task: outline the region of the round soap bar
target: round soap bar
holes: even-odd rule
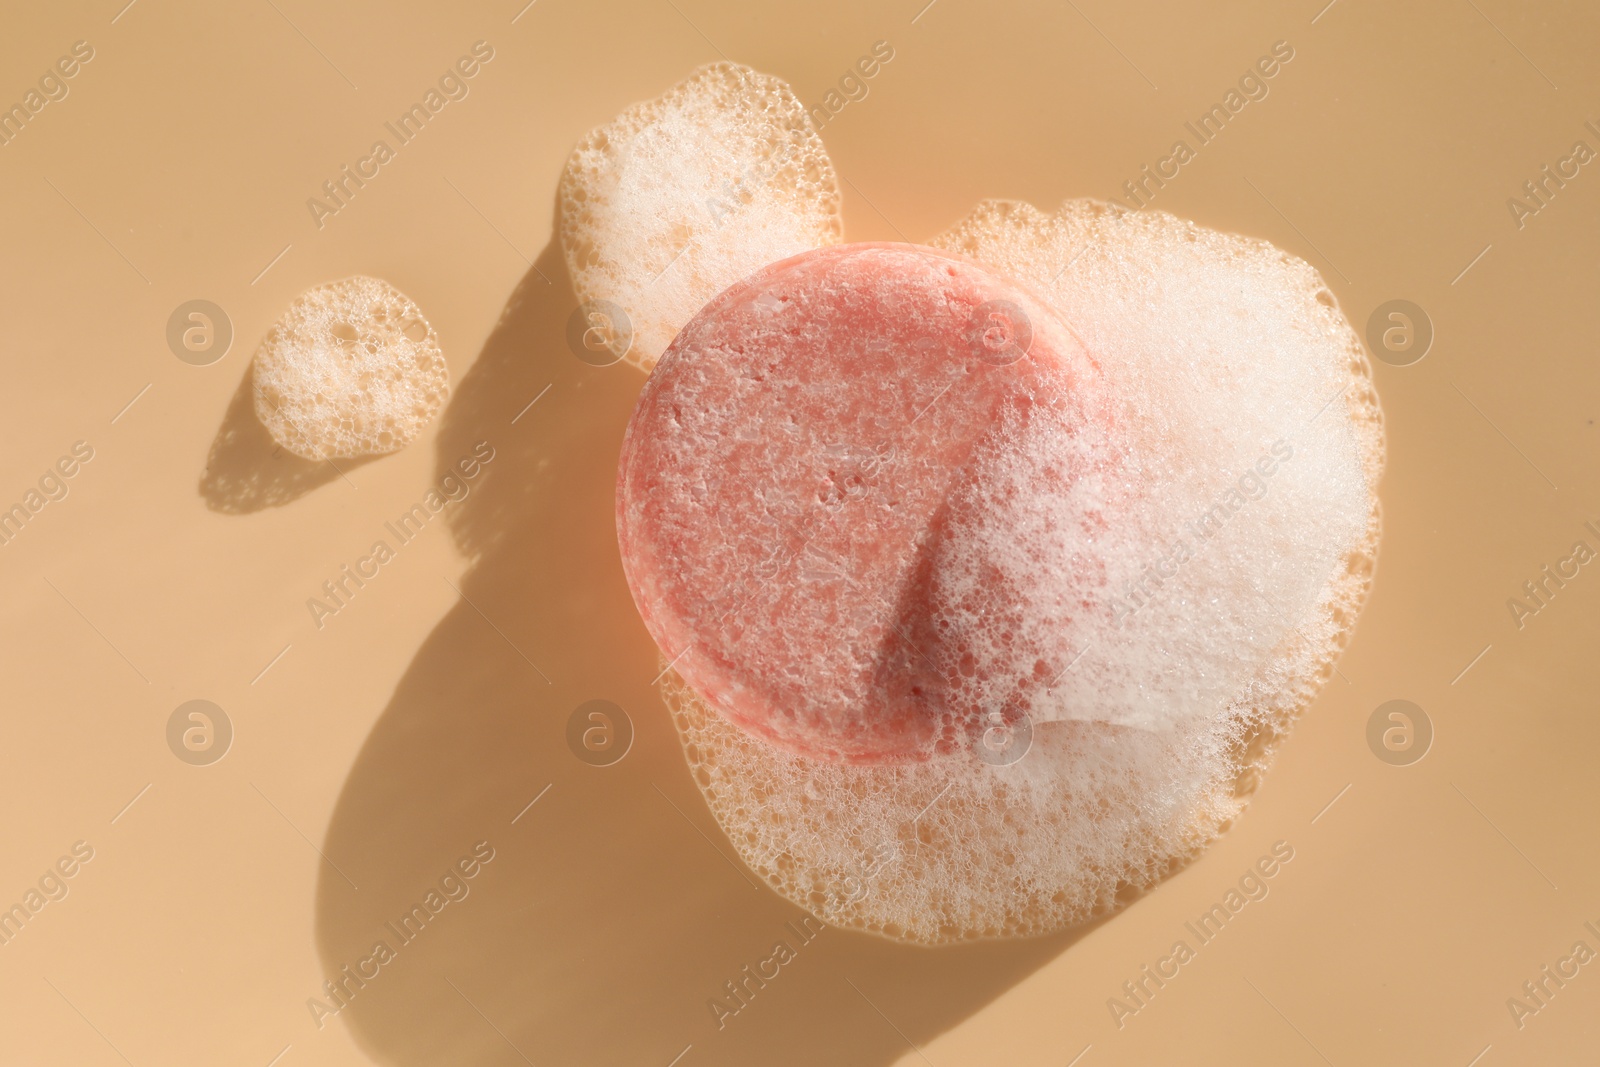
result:
[[[995,456],[1047,446],[1059,459],[1036,468],[1054,497],[1065,498],[1105,448],[1062,449],[1062,443],[1104,432],[1104,404],[1097,399],[1097,370],[1063,321],[1015,283],[959,256],[914,245],[860,244],[821,248],[774,264],[720,293],[685,326],[664,354],[641,394],[623,445],[618,488],[619,540],[627,579],[646,626],[679,673],[722,717],[793,753],[849,764],[916,760],[969,743],[993,725],[1014,722],[1070,658],[1070,627],[1033,628],[1025,656],[1006,654],[1036,591],[1010,567],[1002,590],[986,589],[983,560],[952,569],[945,530],[972,524],[961,503],[981,500],[972,479],[992,480]]]
[[[1115,912],[1187,863],[1238,818],[1292,727],[1330,677],[1358,618],[1375,567],[1384,445],[1381,413],[1363,346],[1315,269],[1261,240],[1211,230],[1160,212],[1072,200],[1051,214],[1021,203],[989,202],[934,242],[1020,280],[1048,303],[1094,356],[1094,390],[1111,400],[1109,417],[1064,436],[1035,421],[1032,436],[977,449],[939,527],[928,570],[939,624],[968,635],[967,653],[996,680],[1067,634],[1067,663],[1030,694],[1028,744],[978,762],[965,750],[892,766],[847,766],[785,752],[729,722],[669,669],[661,681],[693,778],[740,859],[779,894],[827,923],[920,944],[1044,934]],[[1069,485],[1053,473],[1064,463],[1081,472]],[[1078,459],[1107,444],[1109,462]],[[983,685],[976,665],[968,689]]]

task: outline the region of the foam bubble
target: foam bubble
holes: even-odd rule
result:
[[[591,132],[573,151],[560,182],[560,232],[567,263],[579,301],[607,300],[627,311],[634,336],[625,358],[648,371],[682,326],[717,292],[770,262],[841,240],[840,195],[833,166],[801,103],[783,80],[723,61],[705,66],[659,98],[629,107],[612,122]]]
[[[357,276],[314,287],[299,295],[262,341],[253,360],[255,412],[277,442],[296,455],[317,460],[393,452],[411,442],[440,410],[449,392],[448,369],[435,331],[414,303],[387,282],[373,277]]]
[[[1032,746],[1018,762],[998,766],[957,750],[899,766],[849,767],[779,750],[723,719],[674,675],[663,685],[696,782],[742,858],[778,892],[827,921],[918,943],[1036,934],[1083,922],[1125,904],[1192,857],[1239,813],[1274,748],[1328,677],[1369,587],[1378,530],[1376,487],[1383,455],[1381,418],[1362,347],[1315,270],[1262,241],[1217,233],[1157,212],[1128,213],[1095,202],[1070,202],[1052,217],[1023,204],[988,203],[935,243],[1028,282],[1079,336],[1116,401],[1113,478],[1066,493],[1054,473],[1078,445],[1048,419],[1001,427],[952,497],[953,516],[937,566],[947,624],[1000,637],[981,656],[1020,668],[1033,656],[1083,649],[1065,673],[1031,689]],[[1019,615],[1017,591],[1044,581],[1058,587]]]

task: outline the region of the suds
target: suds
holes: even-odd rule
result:
[[[357,276],[315,287],[301,294],[264,338],[253,359],[255,412],[279,444],[297,455],[316,460],[392,452],[410,443],[435,416],[449,394],[448,371],[437,335],[414,303],[388,283],[372,277]]]
[[[781,79],[726,62],[707,65],[659,98],[630,107],[610,123],[593,131],[574,149],[560,183],[560,236],[579,301],[606,300],[625,309],[634,337],[625,358],[648,371],[678,331],[714,294],[772,261],[841,240],[840,194],[832,164],[800,101]]]

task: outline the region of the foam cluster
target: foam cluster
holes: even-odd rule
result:
[[[958,747],[893,765],[859,766],[784,750],[719,713],[679,676],[664,684],[695,780],[743,859],[777,891],[827,921],[922,944],[1044,933],[1100,916],[1135,898],[1194,855],[1240,812],[1275,746],[1329,676],[1369,587],[1379,529],[1376,489],[1383,458],[1382,420],[1362,347],[1315,270],[1265,242],[1208,230],[1158,212],[1135,213],[1081,200],[1050,216],[1023,204],[987,203],[935,243],[1021,281],[1054,310],[1094,363],[1107,406],[1099,435],[1063,420],[1002,418],[970,454],[926,559],[929,626],[962,633],[977,670],[964,691],[981,707],[1025,693],[1032,743],[1016,761],[985,761]]]
[[[583,139],[572,153],[560,182],[560,234],[567,265],[580,302],[604,302],[623,311],[629,330],[613,322],[610,342],[627,348],[612,353],[648,371],[679,330],[714,294],[770,262],[841,240],[840,194],[833,166],[801,102],[781,79],[724,61],[703,67],[659,98],[633,106]]]
[[[1043,723],[1034,728],[1028,753],[1014,764],[992,764],[956,754],[900,765],[861,766],[826,762],[783,751],[716,714],[674,674],[663,689],[696,783],[742,860],[779,894],[827,922],[920,944],[1044,934],[1109,913],[1140,895],[1195,854],[1243,809],[1243,778],[1258,762],[1250,755],[1250,714],[1191,721],[1162,732],[1083,722]]]
[[[449,374],[437,334],[417,306],[388,282],[372,277],[356,276],[314,287],[299,295],[262,341],[253,360],[253,387],[256,414],[277,442],[292,453],[309,459],[323,460],[393,452],[410,443],[437,414],[449,394]]]
[[[1154,729],[1180,717],[1216,717],[1253,683],[1277,686],[1293,704],[1310,698],[1352,622],[1367,586],[1378,530],[1376,489],[1383,455],[1381,415],[1362,346],[1315,269],[1264,241],[1213,231],[1162,212],[1138,212],[1077,200],[1050,217],[1023,203],[988,202],[934,243],[1007,272],[1039,292],[1083,342],[1100,366],[1118,432],[1120,494],[1113,523],[1086,539],[1062,534],[1060,501],[1051,493],[1023,493],[1045,456],[1025,448],[995,457],[975,484],[985,496],[956,556],[968,582],[976,561],[1015,581],[1068,570],[1087,554],[1105,568],[1100,611],[1078,614],[1070,644],[1082,655],[1032,711],[1035,719],[1085,719]],[[1066,619],[1021,619],[1026,645],[1052,640]]]

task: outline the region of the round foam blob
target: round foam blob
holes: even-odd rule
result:
[[[627,315],[632,345],[614,354],[648,370],[680,329],[714,294],[763,266],[796,253],[841,241],[840,196],[834,169],[804,107],[783,80],[723,61],[702,68],[659,98],[630,107],[610,123],[594,130],[575,147],[560,182],[560,234],[567,265],[580,302],[604,301]],[[630,335],[612,323],[612,338]]]
[[[1031,693],[1066,662],[1064,645],[1023,662],[1005,648],[1015,620],[1074,611],[1057,593],[1077,597],[1096,580],[1092,559],[1065,562],[1086,572],[1081,583],[1055,583],[1053,573],[1001,575],[979,559],[949,558],[985,547],[948,538],[984,521],[973,509],[991,503],[971,480],[991,478],[996,459],[1022,450],[1051,454],[1029,472],[1030,491],[1049,492],[1074,527],[1103,526],[1116,450],[1108,447],[1093,366],[1053,313],[1013,283],[964,259],[915,245],[842,245],[801,254],[760,271],[712,300],[679,334],[645,386],[624,439],[618,489],[619,537],[626,574],[645,623],[685,679],[729,719],[791,752],[858,763],[923,758],[982,733],[990,716],[1001,726],[1026,714]],[[974,605],[971,578],[1000,606]]]
[[[312,288],[299,295],[264,338],[253,359],[255,413],[280,445],[299,456],[317,460],[394,452],[412,441],[437,414],[449,394],[448,371],[437,335],[416,305],[390,284],[378,278],[356,276]]]
[[[744,861],[777,891],[826,921],[921,944],[1044,933],[1103,915],[1127,903],[1190,859],[1238,815],[1276,746],[1331,673],[1369,587],[1376,551],[1383,426],[1362,347],[1315,270],[1263,241],[1218,233],[1169,216],[1079,200],[1049,216],[1023,204],[988,203],[935,243],[1020,279],[1045,299],[1095,362],[1099,436],[1051,432],[976,450],[951,495],[962,520],[945,526],[929,569],[949,590],[941,617],[980,636],[997,618],[1011,621],[974,659],[1007,662],[1053,643],[1052,627],[1069,629],[1074,658],[1059,676],[1032,691],[1021,758],[985,761],[958,747],[895,766],[857,766],[781,750],[717,712],[695,686],[669,672],[663,687],[696,782]],[[1054,523],[1064,503],[1049,472],[1062,462],[1056,446],[1103,440],[1115,477],[1077,481],[1105,494],[1098,522]],[[1105,570],[1061,568],[1056,577],[1076,594],[1019,601],[1015,591],[1075,557],[1094,556]]]

